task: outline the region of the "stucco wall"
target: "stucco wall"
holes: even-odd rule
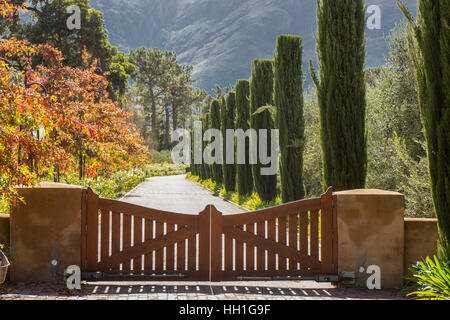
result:
[[[405,247],[404,270],[406,276],[409,266],[419,261],[428,256],[431,257],[437,253],[438,232],[437,219],[415,219],[407,218],[405,221]]]
[[[354,272],[356,279],[356,287],[367,288],[366,283],[370,275],[366,272],[369,266],[379,266],[381,270],[381,289],[396,288],[401,288],[403,283],[404,229],[404,196],[400,193],[377,190],[354,190],[334,193],[337,197],[338,243],[338,266],[339,274],[346,272]]]
[[[19,193],[24,199],[26,204],[21,204],[13,209],[11,216],[11,243],[15,251],[15,261],[11,267],[10,280],[14,282],[23,281],[44,281],[59,282],[63,281],[64,269],[71,265],[80,265],[81,259],[81,209],[82,187],[50,183],[34,188],[21,188],[17,189]],[[56,266],[51,262],[57,261]]]
[[[5,215],[1,214],[0,217],[0,243],[5,245],[9,245],[10,239],[10,220],[9,215]]]

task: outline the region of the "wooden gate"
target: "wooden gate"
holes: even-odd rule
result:
[[[331,187],[321,198],[302,200],[267,209],[235,215],[223,215],[215,207],[210,205],[197,215],[180,214],[147,208],[119,201],[99,198],[90,188],[83,193],[84,205],[82,217],[82,272],[97,278],[123,279],[128,276],[137,279],[145,279],[199,281],[268,280],[304,278],[337,273],[337,240],[336,215],[333,209],[333,196]]]

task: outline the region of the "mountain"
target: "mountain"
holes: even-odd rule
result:
[[[182,63],[193,65],[198,88],[210,90],[217,84],[224,86],[236,83],[238,79],[251,77],[251,60],[259,58],[272,58],[275,46],[276,37],[281,34],[294,34],[303,37],[305,69],[306,74],[309,59],[316,60],[314,36],[316,32],[316,0],[91,0],[92,7],[103,12],[111,43],[126,52],[131,48],[143,46],[175,51]],[[368,67],[383,65],[388,51],[384,37],[403,17],[394,0],[366,0],[367,5],[378,5],[381,10],[381,30],[366,30],[366,44],[367,58],[366,63]],[[413,14],[417,9],[417,0],[405,0]]]

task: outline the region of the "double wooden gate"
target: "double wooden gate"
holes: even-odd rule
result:
[[[333,207],[333,196],[331,187],[322,197],[294,202],[262,210],[234,215],[223,215],[215,207],[210,205],[197,215],[178,214],[143,207],[119,201],[99,198],[90,188],[83,193],[82,227],[82,271],[86,277],[120,279],[128,278],[145,279],[199,281],[210,281],[298,279],[337,273],[337,240],[336,213]]]

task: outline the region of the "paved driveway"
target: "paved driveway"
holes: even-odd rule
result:
[[[206,206],[212,204],[220,211],[225,214],[233,214],[245,212],[245,210],[234,204],[226,201],[216,196],[196,183],[189,180],[185,179],[185,175],[176,175],[178,176],[160,177],[156,177],[150,178],[129,193],[121,200],[126,202],[151,208],[179,213],[196,214],[204,210]]]

